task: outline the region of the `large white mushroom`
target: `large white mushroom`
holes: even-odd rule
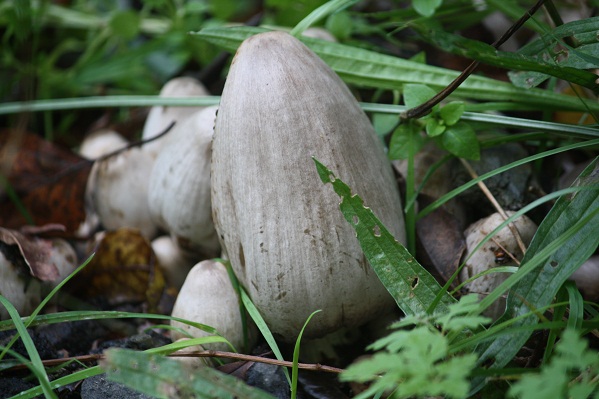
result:
[[[201,252],[209,256],[217,256],[221,251],[212,220],[210,190],[210,165],[213,130],[217,107],[213,106],[196,112],[173,129],[171,139],[162,149],[153,166],[149,182],[148,199],[149,209],[154,221],[176,238],[180,246]]]
[[[283,341],[294,341],[308,316],[317,309],[324,310],[312,319],[305,331],[305,338],[318,337],[343,327],[359,325],[394,307],[394,302],[366,260],[353,230],[339,210],[339,198],[330,187],[322,184],[316,171],[312,155],[330,168],[359,194],[400,242],[405,240],[401,203],[389,162],[370,122],[345,84],[321,59],[294,37],[282,32],[270,32],[252,36],[240,46],[232,63],[223,92],[216,122],[212,158],[212,203],[216,228],[234,269],[274,334]]]

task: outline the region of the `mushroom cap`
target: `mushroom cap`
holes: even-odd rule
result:
[[[172,312],[172,316],[192,321],[213,327],[239,350],[244,346],[243,329],[238,296],[232,285],[225,266],[221,263],[210,260],[205,260],[195,265],[189,273],[179,293]],[[195,338],[212,335],[204,331],[176,321],[172,321],[171,325],[182,329]],[[206,349],[230,351],[229,347],[223,343],[205,344]],[[171,337],[174,341],[187,336],[175,330],[171,330]]]
[[[180,123],[188,117],[204,107],[186,107],[164,106],[155,106],[151,108],[143,128],[142,137],[145,141],[161,133],[173,122]],[[199,80],[189,77],[176,77],[167,82],[163,87],[159,95],[161,97],[194,97],[207,96],[211,94]],[[160,151],[162,147],[169,140],[170,132],[166,136],[151,142],[144,144],[144,149],[156,156]]]
[[[148,181],[154,159],[148,152],[138,148],[131,148],[124,152],[101,161],[95,162],[90,175],[87,188],[92,210],[97,213],[101,222],[106,229],[113,230],[123,227],[136,228],[149,240],[157,234],[157,226],[152,220],[147,202],[148,194]]]
[[[102,129],[89,134],[82,142],[79,149],[79,154],[84,157],[90,159],[96,159],[102,156],[124,147],[128,144],[128,141],[120,134],[114,131],[106,129]]]
[[[196,112],[172,131],[173,139],[164,146],[154,164],[150,178],[147,201],[153,220],[180,240],[187,243],[190,248],[205,252],[211,256],[217,255],[220,247],[212,219],[211,203],[210,176],[211,148],[214,123],[218,107],[212,106]]]
[[[347,87],[329,67],[301,42],[285,32],[269,32],[252,36],[241,45],[232,63],[222,96],[215,127],[212,158],[212,204],[217,231],[234,269],[272,331],[280,340],[293,341],[309,315],[318,308],[324,310],[310,321],[304,333],[307,338],[322,336],[343,327],[362,324],[396,305],[367,262],[354,232],[339,210],[339,199],[330,186],[322,185],[312,159],[312,155],[331,169],[357,192],[400,242],[406,242],[400,198],[389,162],[370,122]]]
[[[471,256],[460,273],[460,280],[464,281],[478,274],[503,264],[505,258],[506,264],[514,264],[513,260],[509,257],[497,243],[519,260],[523,257],[515,238],[508,226],[503,228],[490,240],[485,243],[482,247],[472,254],[476,246],[492,231],[505,221],[499,213],[495,213],[472,224],[465,231],[467,250],[466,256]],[[481,298],[493,290],[510,276],[506,273],[492,273],[484,275],[465,285],[466,289],[474,293],[478,293]],[[524,214],[513,222],[526,246],[530,243],[537,229],[536,224]],[[502,315],[505,309],[505,299],[499,299],[485,311],[486,315],[495,319]],[[509,216],[515,214],[511,210],[505,213]]]

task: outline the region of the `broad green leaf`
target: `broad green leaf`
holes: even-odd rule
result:
[[[464,113],[465,109],[465,106],[463,102],[459,102],[451,102],[442,107],[439,112],[440,117],[444,121],[446,125],[450,126],[456,124],[460,119]]]
[[[582,173],[573,186],[585,186],[589,188],[560,197],[540,226],[521,262],[520,270],[504,282],[510,285],[510,278],[518,282],[509,291],[506,313],[496,324],[527,314],[532,310],[543,308],[549,305],[564,282],[595,251],[599,243],[599,172],[599,158],[597,158]],[[532,328],[524,328],[519,332],[499,337],[480,346],[477,350],[480,354],[479,364],[492,361],[491,368],[500,368],[506,365],[526,342],[532,332]],[[569,236],[564,243],[560,245],[537,267],[531,270],[526,265],[534,260],[536,256],[542,254],[554,242]],[[519,319],[513,326],[532,326],[539,321],[534,314]],[[481,379],[476,383],[483,383]]]
[[[412,0],[412,5],[415,10],[422,16],[429,17],[433,15],[438,7],[442,4],[442,0]]]
[[[118,36],[120,36],[124,39],[128,40],[132,39],[139,33],[140,25],[140,17],[138,13],[129,9],[128,11],[124,11],[118,12],[112,17],[109,24],[113,32]]]
[[[426,132],[429,137],[435,137],[440,135],[445,131],[447,127],[443,121],[433,117],[426,119]]]
[[[325,24],[325,28],[335,37],[340,40],[343,40],[349,38],[352,32],[352,26],[353,22],[350,14],[346,11],[341,11],[333,14],[328,17]]]
[[[325,18],[333,13],[351,6],[357,3],[360,0],[332,0],[327,2],[313,11],[293,28],[289,33],[297,37],[301,35],[305,30],[320,20]]]
[[[459,157],[474,160],[480,159],[480,146],[474,131],[467,122],[460,122],[452,126],[447,127],[441,137],[441,143],[444,148],[451,153]]]
[[[406,83],[417,83],[429,85],[436,90],[442,89],[458,76],[457,72],[437,67],[431,66],[338,43],[332,43],[310,38],[303,37],[299,38],[331,67],[347,83],[368,87],[393,90],[400,89]],[[538,89],[527,90],[515,87],[511,84],[475,75],[470,77],[455,91],[455,95],[475,100],[502,101],[510,101],[529,105],[538,109],[546,108],[579,110],[584,111],[588,108],[599,111],[599,103],[580,100],[572,97]],[[256,27],[218,27],[216,28],[205,28],[194,34],[200,38],[234,53],[243,40],[255,34],[269,30]]]
[[[425,85],[421,84],[406,84],[403,91],[404,103],[409,108],[413,108],[417,106],[422,104],[434,96],[437,93],[429,87]]]
[[[397,128],[393,133],[389,146],[389,159],[404,159],[409,158],[410,154],[414,155],[421,149],[424,144],[424,140],[420,133],[420,129],[418,125],[411,121],[406,122],[408,123],[403,123],[397,127]]]
[[[241,380],[208,367],[192,368],[178,361],[161,356],[136,351],[121,349],[108,349],[105,354],[105,359],[101,362],[101,366],[106,371],[108,378],[126,385],[136,390],[159,399],[164,399],[176,397],[183,398],[230,399],[236,398],[259,399],[273,399],[271,395],[259,389],[248,386]]]
[[[378,136],[383,136],[390,132],[397,124],[399,121],[398,115],[380,113],[376,113],[372,115],[372,122],[376,132]]]
[[[407,315],[426,312],[441,290],[441,286],[392,235],[376,217],[371,209],[367,208],[359,196],[351,193],[351,189],[322,164],[314,159],[319,176],[323,183],[331,183],[335,192],[341,197],[340,209],[346,219],[356,231],[361,247],[370,264],[385,287],[402,310]],[[434,312],[445,312],[449,304],[457,301],[445,292]]]

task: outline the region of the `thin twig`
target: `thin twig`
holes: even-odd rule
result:
[[[400,115],[400,119],[404,120],[422,117],[428,113],[436,105],[446,98],[462,84],[474,71],[479,66],[479,61],[473,61],[460,75],[445,88],[429,100],[422,104],[407,110]],[[538,0],[536,4],[532,7],[517,21],[496,41],[491,45],[496,49],[504,43],[542,6],[546,0]]]
[[[505,212],[501,206],[494,197],[486,185],[483,181],[479,181],[477,184],[481,190],[489,200],[493,206],[502,217],[506,220],[508,219],[508,215]],[[513,222],[509,222],[508,226],[515,238],[519,247],[524,255],[526,251],[526,247],[516,227]],[[477,179],[478,175],[468,162],[464,158],[459,158],[461,162],[464,167],[468,172],[473,179]]]
[[[202,351],[179,353],[172,353],[168,357],[215,357],[254,362],[289,367],[293,367],[293,362],[267,358],[230,352],[207,350]],[[86,363],[105,359],[105,354],[93,354],[56,359],[42,360],[43,366],[55,366],[74,361]],[[297,363],[299,369],[332,373],[339,374],[345,370],[339,368],[318,364]],[[26,365],[21,364],[5,369],[5,371],[27,369]]]
[[[250,361],[287,367],[293,367],[293,362],[255,356],[236,353],[210,350],[206,350],[204,351],[182,353],[175,353],[168,355],[172,357],[216,357],[237,360]],[[298,368],[305,370],[319,371],[338,374],[344,372],[344,369],[318,364],[298,363]]]

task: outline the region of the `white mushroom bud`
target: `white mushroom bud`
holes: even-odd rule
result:
[[[569,279],[574,281],[579,289],[587,300],[591,301],[595,301],[599,300],[599,254],[591,257],[585,262],[571,275]]]
[[[167,282],[175,288],[180,289],[184,282],[191,268],[201,259],[199,254],[180,247],[177,242],[170,236],[160,236],[152,241],[151,246],[165,275]]]
[[[209,257],[218,255],[220,247],[212,219],[210,192],[210,165],[212,140],[215,116],[218,107],[213,106],[197,112],[172,130],[172,138],[161,151],[154,164],[150,179],[147,199],[151,215],[156,223],[177,238],[178,244],[190,249],[203,252]]]
[[[499,266],[517,265],[512,256],[519,261],[523,256],[517,241],[509,227],[505,226],[500,231],[473,253],[477,245],[492,231],[505,221],[499,213],[495,213],[474,223],[467,228],[464,233],[466,238],[467,252],[466,257],[469,257],[460,274],[460,278],[463,282],[481,273]],[[478,293],[481,298],[492,291],[510,276],[506,273],[490,273],[481,276],[464,286],[471,293]],[[527,246],[531,241],[537,229],[537,225],[524,215],[513,222],[523,242]],[[485,315],[496,319],[502,315],[505,310],[505,298],[500,298],[485,311]],[[515,213],[508,210],[507,215],[511,216]]]
[[[84,157],[93,160],[117,150],[126,147],[129,143],[121,134],[111,130],[103,129],[94,132],[85,137],[79,148],[79,154]]]
[[[113,230],[123,227],[136,228],[147,238],[151,239],[156,235],[158,228],[152,220],[147,202],[148,194],[148,177],[155,159],[148,152],[138,148],[131,148],[124,152],[95,163],[90,174],[87,187],[91,212],[96,212],[102,224],[106,229]]]
[[[172,316],[207,325],[213,327],[223,336],[238,350],[244,349],[244,335],[239,298],[231,283],[226,267],[221,263],[210,260],[206,260],[195,265],[189,273],[179,293],[172,312]],[[212,335],[204,331],[183,323],[172,321],[171,326],[180,328],[194,338]],[[203,346],[208,349],[230,351],[230,347],[223,343],[211,343]],[[176,330],[171,330],[171,339],[176,340],[187,336]]]
[[[143,129],[142,138],[145,140],[152,138],[161,133],[173,122],[180,123],[203,107],[154,106],[150,110]],[[161,97],[193,97],[208,96],[210,94],[203,84],[196,79],[189,77],[179,77],[169,80],[163,87],[159,95]],[[163,145],[169,140],[170,132],[165,136],[154,141],[144,144],[144,149],[155,156],[159,153]]]
[[[215,225],[235,272],[247,289],[271,330],[279,339],[289,342],[295,339],[310,314],[317,309],[323,310],[310,321],[304,333],[306,338],[319,337],[343,327],[358,326],[394,307],[394,302],[366,260],[353,229],[339,211],[339,197],[319,179],[312,156],[330,168],[356,192],[399,240],[405,241],[401,202],[389,162],[370,122],[345,84],[317,55],[291,35],[281,32],[269,32],[253,36],[242,43],[233,61],[223,92],[216,122],[212,158],[212,201]]]

